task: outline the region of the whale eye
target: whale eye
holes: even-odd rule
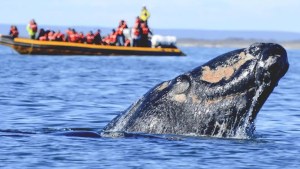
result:
[[[179,76],[175,79],[172,90],[171,89],[172,93],[177,94],[181,94],[185,92],[189,89],[190,85],[190,77],[186,75],[183,75]]]

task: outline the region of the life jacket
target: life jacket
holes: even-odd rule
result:
[[[66,29],[66,41],[69,41],[70,43],[70,36],[73,32],[72,31],[68,29],[67,31]]]
[[[149,31],[149,28],[147,27],[142,27],[142,34],[144,35],[148,35]]]
[[[77,42],[78,40],[78,35],[75,33],[73,33],[69,35],[70,42]]]
[[[85,39],[84,35],[82,34],[78,34],[78,42],[80,43],[84,43]]]
[[[53,32],[49,32],[48,35],[48,40],[51,41],[55,41],[56,39],[55,34]]]
[[[56,41],[64,41],[64,34],[60,33],[58,33],[55,35]]]
[[[117,33],[112,34],[114,33],[112,33],[109,37],[109,42],[111,43],[115,43],[117,39]]]
[[[89,33],[86,35],[86,43],[88,44],[92,44],[94,41],[94,35]]]
[[[31,30],[35,33],[37,32],[37,28],[38,29],[36,24],[33,23],[31,24],[30,25]]]
[[[123,33],[123,31],[126,27],[127,29],[127,24],[125,22],[120,26],[119,26],[116,32],[117,32],[117,35],[122,35]]]
[[[19,33],[18,30],[14,29],[10,29],[10,35],[14,38],[18,37]]]
[[[139,28],[134,28],[133,32],[134,30],[134,35],[138,37],[140,34],[141,33]]]
[[[13,30],[12,32],[12,36],[15,38],[16,37],[18,37],[19,33],[17,30]]]
[[[48,39],[48,35],[46,34],[42,36],[38,39],[42,41],[47,41]]]
[[[109,44],[110,42],[110,37],[108,36],[106,37],[101,41],[105,43],[103,44]]]

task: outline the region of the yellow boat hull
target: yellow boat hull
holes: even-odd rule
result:
[[[152,56],[184,56],[184,53],[177,48],[161,48],[139,47],[132,47],[114,46],[110,46],[90,44],[74,43],[69,42],[47,41],[42,41],[23,38],[12,38],[8,36],[3,36],[3,34],[0,38],[0,44],[12,47],[14,49],[20,54],[33,55],[93,55],[102,56],[100,55],[108,56],[112,55],[116,56],[127,55]]]

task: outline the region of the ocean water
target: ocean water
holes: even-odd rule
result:
[[[299,50],[289,50],[288,54],[290,66],[288,73],[283,77],[260,111],[256,120],[256,126],[255,137],[250,139],[232,139],[201,137],[189,137],[139,136],[112,138],[70,137],[60,135],[61,131],[80,130],[99,131],[113,118],[128,107],[152,87],[162,81],[171,79],[204,63],[216,56],[232,50],[228,48],[182,48],[188,57],[105,57],[83,56],[22,56],[6,47],[0,47],[0,168],[111,168],[157,169],[164,168],[221,168],[225,169],[238,168],[298,168],[300,164],[300,69]]]

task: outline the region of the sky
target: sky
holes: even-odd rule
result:
[[[119,20],[124,19],[131,27],[134,23],[135,17],[139,16],[142,6],[146,5],[151,14],[149,24],[151,28],[168,29],[222,30],[270,31],[300,32],[300,23],[299,19],[300,15],[300,0],[147,0],[53,0],[49,1],[41,0],[1,0],[0,20],[0,24],[27,24],[32,17],[41,25],[70,26],[95,26],[112,28],[117,27]]]

